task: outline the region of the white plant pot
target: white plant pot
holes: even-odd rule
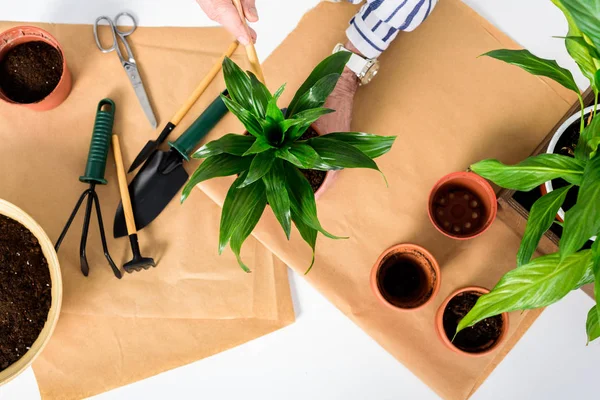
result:
[[[557,144],[559,140],[569,126],[570,126],[574,123],[578,123],[581,117],[581,113],[578,112],[572,116],[565,121],[557,130],[553,136],[548,146],[546,153],[553,154]],[[553,186],[552,181],[547,181],[544,185],[546,192],[549,193],[554,190]],[[561,221],[564,221],[565,217],[565,210],[561,207],[558,212],[558,215]],[[584,110],[584,114],[586,115],[593,110],[594,106],[589,106]],[[596,237],[591,238],[591,240],[595,241]]]
[[[51,305],[45,325],[38,337],[29,350],[17,361],[4,370],[0,372],[0,386],[8,382],[16,377],[31,365],[47,344],[56,326],[60,312],[63,291],[61,274],[58,259],[52,243],[44,231],[34,219],[22,210],[14,205],[4,200],[0,200],[0,214],[10,218],[18,222],[28,229],[37,239],[40,245],[49,267],[51,282]]]

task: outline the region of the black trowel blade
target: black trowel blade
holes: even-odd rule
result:
[[[155,151],[140,170],[129,186],[129,190],[137,229],[141,230],[153,221],[165,208],[179,192],[187,181],[189,176],[183,167],[181,155],[174,150],[168,152]],[[113,233],[115,238],[123,237],[128,235],[122,205],[120,203],[115,216]]]

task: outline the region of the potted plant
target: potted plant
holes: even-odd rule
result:
[[[27,213],[9,203],[0,199],[0,385],[8,382],[29,367],[46,345],[57,323],[62,299],[62,283],[58,259],[52,243],[39,225]]]
[[[588,77],[595,96],[595,105],[586,113],[581,96],[570,72],[552,61],[539,58],[524,50],[498,50],[485,54],[518,66],[533,74],[547,76],[577,93],[581,104],[581,116],[572,118],[569,123],[577,122],[577,134],[571,136],[564,149],[555,146],[548,153],[531,157],[516,165],[508,166],[496,160],[484,160],[471,166],[471,170],[505,188],[522,191],[528,191],[548,182],[560,178],[567,184],[559,188],[548,185],[550,192],[538,199],[532,208],[517,258],[517,268],[504,276],[490,293],[481,297],[474,308],[458,325],[459,331],[488,317],[504,312],[544,307],[560,300],[571,291],[595,281],[595,294],[597,303],[588,314],[587,326],[588,340],[592,341],[600,336],[600,304],[600,250],[598,241],[594,242],[590,249],[584,249],[586,242],[600,233],[600,153],[598,149],[600,142],[600,118],[595,118],[600,84],[600,11],[586,0],[553,0],[567,18],[570,29],[565,41],[568,52],[579,66],[584,75]],[[558,252],[531,260],[542,236],[555,221],[556,216],[568,195],[577,189],[576,202],[564,215],[563,232]],[[568,128],[557,131],[558,135],[564,135]]]
[[[289,240],[293,221],[302,238],[312,247],[313,256],[309,271],[314,263],[316,239],[319,232],[330,238],[340,239],[325,230],[318,221],[315,197],[315,173],[323,174],[347,168],[367,168],[380,171],[373,159],[389,152],[396,136],[387,137],[357,132],[341,132],[320,136],[312,126],[320,117],[335,111],[322,106],[334,88],[350,56],[349,52],[339,52],[329,56],[316,67],[298,90],[284,113],[277,104],[285,85],[272,94],[251,72],[245,73],[229,58],[224,59],[223,70],[229,97],[221,96],[227,107],[245,126],[249,135],[228,134],[201,147],[192,157],[204,160],[190,178],[183,191],[182,202],[188,197],[195,186],[203,181],[217,177],[238,175],[227,194],[223,207],[220,226],[219,253],[229,244],[243,270],[250,271],[240,258],[242,244],[260,220],[265,208],[269,205]]]

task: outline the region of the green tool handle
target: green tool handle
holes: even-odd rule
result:
[[[108,184],[104,178],[108,153],[112,134],[115,110],[115,103],[109,99],[103,99],[98,104],[95,122],[88,155],[85,174],[78,179],[85,183]]]
[[[188,161],[190,155],[198,144],[214,127],[222,118],[226,114],[228,110],[220,96],[213,101],[193,124],[174,142],[169,142],[170,147],[178,151],[185,160]],[[227,95],[227,91],[225,91],[221,94]]]

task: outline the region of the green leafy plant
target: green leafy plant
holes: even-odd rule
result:
[[[357,132],[338,132],[301,141],[303,135],[321,116],[335,111],[322,106],[335,87],[350,56],[350,52],[339,52],[328,57],[317,66],[295,94],[285,113],[279,107],[277,102],[284,90],[285,84],[273,94],[250,72],[246,73],[227,57],[223,63],[223,70],[229,97],[221,96],[227,107],[243,124],[249,135],[228,134],[203,146],[194,153],[192,157],[204,160],[191,177],[183,191],[182,202],[188,197],[196,185],[211,178],[237,175],[226,196],[221,216],[219,242],[219,254],[229,244],[243,270],[250,271],[240,257],[242,245],[258,223],[267,205],[271,208],[289,240],[293,222],[302,237],[311,247],[313,256],[308,272],[314,266],[316,241],[318,232],[332,239],[341,239],[325,230],[319,221],[313,189],[301,170],[333,171],[348,168],[366,168],[380,171],[373,159],[389,152],[395,140],[395,136],[381,136]]]
[[[520,67],[533,74],[548,77],[577,93],[581,106],[580,136],[572,157],[556,154],[543,154],[529,158],[516,165],[508,166],[497,160],[484,160],[471,166],[471,170],[505,188],[522,191],[529,191],[549,180],[562,178],[571,185],[550,192],[536,201],[532,208],[520,248],[517,255],[517,268],[504,276],[490,293],[481,297],[469,314],[460,322],[457,332],[486,318],[506,312],[544,307],[560,300],[571,291],[589,283],[595,282],[596,305],[590,310],[586,325],[589,342],[600,337],[600,239],[595,241],[591,250],[581,250],[589,239],[600,234],[600,156],[598,149],[600,142],[600,118],[596,118],[600,85],[600,0],[550,0],[564,13],[570,30],[564,39],[567,50],[589,81],[595,96],[595,104],[590,116],[591,122],[586,126],[583,100],[571,73],[558,65],[555,61],[542,59],[525,50],[497,50],[484,54]],[[555,221],[555,216],[563,204],[568,193],[575,186],[579,187],[576,205],[566,212],[559,252],[531,260],[541,238]]]

